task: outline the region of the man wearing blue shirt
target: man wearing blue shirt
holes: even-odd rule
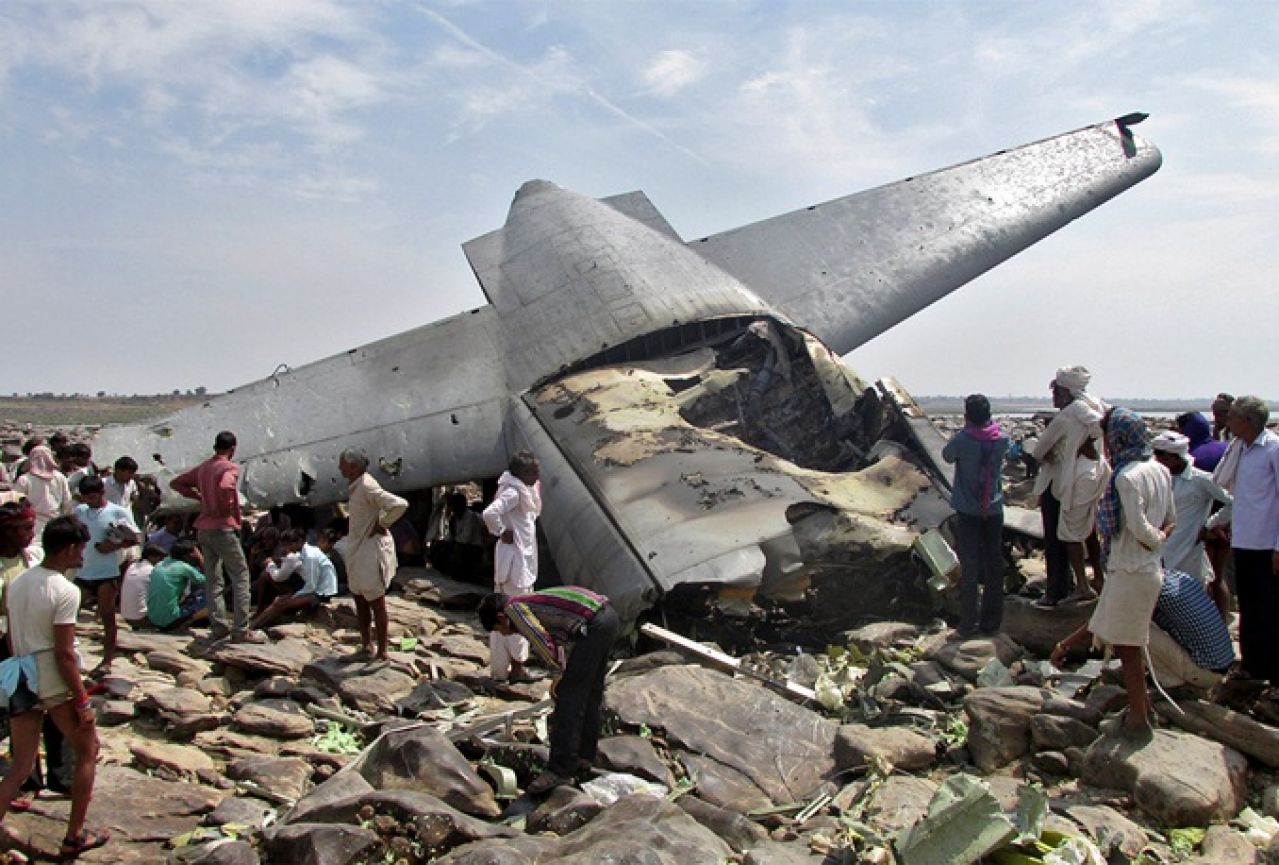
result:
[[[286,554],[278,566],[268,565],[268,573],[274,582],[283,582],[295,573],[300,574],[302,581],[302,587],[291,596],[278,598],[260,612],[251,624],[252,629],[262,629],[286,614],[295,610],[311,610],[327,602],[337,591],[336,569],[327,555],[317,547],[305,542],[305,533],[298,529],[290,529],[281,534],[281,542]]]
[[[75,507],[75,515],[89,530],[90,540],[84,551],[84,563],[75,576],[82,586],[96,595],[98,615],[103,625],[103,657],[101,663],[90,673],[91,677],[101,676],[109,671],[114,660],[117,640],[116,605],[121,574],[121,560],[117,552],[137,545],[140,534],[129,511],[107,500],[102,477],[92,475],[83,478],[77,488],[82,502]]]

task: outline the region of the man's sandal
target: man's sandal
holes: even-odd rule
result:
[[[74,859],[86,852],[101,847],[109,841],[111,836],[109,830],[83,830],[76,836],[67,836],[62,842],[58,858],[63,861]]]

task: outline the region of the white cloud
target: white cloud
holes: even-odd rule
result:
[[[663,96],[670,96],[699,81],[705,75],[706,65],[704,61],[688,51],[673,49],[668,49],[658,53],[643,72],[642,78],[651,91]]]

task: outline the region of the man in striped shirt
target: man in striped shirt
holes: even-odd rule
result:
[[[537,658],[558,676],[550,692],[556,703],[550,724],[550,758],[546,770],[529,784],[525,792],[536,795],[572,781],[575,776],[589,768],[596,755],[600,723],[600,710],[608,657],[619,630],[619,621],[607,597],[579,586],[565,586],[513,596],[495,593],[483,597],[477,612],[486,631],[525,636]]]

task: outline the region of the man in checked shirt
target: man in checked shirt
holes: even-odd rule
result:
[[[482,599],[477,610],[483,627],[490,632],[524,635],[539,660],[559,676],[550,689],[556,704],[550,722],[550,757],[546,770],[527,786],[526,792],[535,796],[572,781],[579,773],[589,769],[596,755],[600,724],[600,708],[609,653],[619,631],[619,620],[607,597],[579,586],[563,586],[521,595],[489,594]]]

